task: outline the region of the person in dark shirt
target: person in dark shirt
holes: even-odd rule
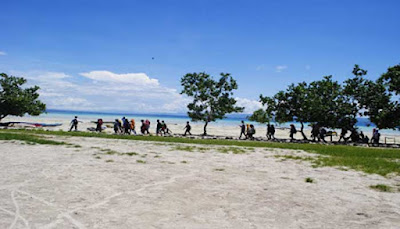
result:
[[[114,130],[115,134],[117,134],[121,132],[121,124],[119,120],[117,119],[115,119],[114,124]]]
[[[157,137],[159,135],[161,135],[162,125],[158,119],[157,121],[156,129],[156,133]]]
[[[103,120],[102,119],[98,119],[98,121],[96,123],[96,131],[101,132],[102,132],[102,128]]]
[[[297,132],[297,131],[294,125],[292,123],[290,126],[290,139],[291,141],[296,140],[294,138],[294,134],[298,133]]]
[[[270,128],[271,128],[270,133],[272,139],[275,139],[274,133],[275,135],[275,129],[274,125],[271,125]]]
[[[267,131],[266,135],[268,140],[271,140],[271,126],[268,122],[267,127]]]
[[[128,119],[125,118],[123,122],[124,132],[126,134],[130,135],[130,125]]]
[[[74,116],[76,117],[71,121],[70,125],[71,124],[70,130],[68,131],[72,131],[73,127],[74,128],[76,132],[78,129],[78,123],[81,121],[78,121],[78,116]]]
[[[187,132],[189,135],[192,135],[190,131],[191,131],[191,127],[189,123],[189,121],[187,121],[187,123],[184,129],[185,129],[185,132],[183,136],[186,136]]]
[[[242,119],[241,124],[240,126],[241,130],[240,134],[239,139],[241,139],[242,135],[246,138],[248,138],[246,136],[245,129],[246,129],[244,121]]]

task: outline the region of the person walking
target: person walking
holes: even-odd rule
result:
[[[275,140],[276,139],[274,135],[275,135],[275,129],[274,125],[272,125],[270,126],[271,130],[270,131],[271,139]]]
[[[371,139],[373,142],[373,144],[377,144],[379,147],[380,135],[379,131],[380,130],[376,129],[375,130],[373,133],[373,135]]]
[[[242,119],[241,124],[240,126],[241,130],[240,134],[239,139],[241,139],[242,135],[246,138],[244,139],[248,138],[246,136],[245,129],[246,131],[246,127],[244,122]]]
[[[125,118],[123,122],[124,132],[126,134],[130,135],[130,125],[128,119]]]
[[[320,132],[319,128],[320,129],[318,124],[314,124],[312,125],[312,129],[311,131],[313,140],[311,141],[315,142],[317,138],[318,142],[321,140],[320,139]]]
[[[147,119],[146,118],[145,125],[145,132],[150,135],[149,128],[150,130],[150,121]]]
[[[102,132],[102,128],[103,120],[102,119],[98,119],[96,123],[97,124],[96,127],[96,131],[101,132]]]
[[[78,121],[78,116],[75,116],[75,117],[71,122],[70,124],[71,126],[69,130],[70,131],[72,131],[72,129],[75,129],[76,132],[78,129],[78,123],[82,121]]]
[[[162,124],[161,124],[159,120],[157,120],[156,129],[156,133],[157,137],[159,135],[161,135]]]
[[[144,121],[145,120],[141,120],[141,125],[140,130],[143,136],[144,134],[145,136],[146,130],[146,125]]]
[[[346,135],[348,131],[347,128],[343,127],[341,130],[340,138],[339,138],[338,142],[342,141],[340,140],[343,139],[345,143],[347,142],[347,138],[344,136]]]
[[[248,130],[247,135],[250,140],[254,140],[254,134],[256,133],[255,128],[253,124],[251,124],[249,129]]]
[[[266,136],[269,141],[271,138],[271,126],[268,122],[267,127],[267,131]]]
[[[322,127],[320,130],[319,137],[325,144],[326,142],[325,137],[327,133],[326,129]]]
[[[117,119],[115,119],[114,124],[114,130],[115,134],[119,134],[121,131],[121,122]]]
[[[165,136],[165,134],[167,134],[171,135],[171,132],[167,126],[167,125],[164,120],[162,120],[161,125],[161,130]]]
[[[184,135],[182,136],[186,136],[187,132],[189,135],[192,135],[190,131],[191,131],[191,127],[189,123],[189,121],[187,121],[186,125],[184,129],[185,129]]]
[[[295,128],[294,124],[290,124],[290,141],[296,140],[294,138],[294,134],[298,133],[297,132],[296,128]]]
[[[135,130],[135,120],[133,119],[131,119],[130,123],[130,127],[131,131],[135,134],[133,135],[137,135],[136,131]]]

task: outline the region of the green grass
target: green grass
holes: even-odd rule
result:
[[[221,153],[225,153],[227,154],[231,152],[231,153],[236,154],[242,154],[246,153],[246,149],[245,148],[233,147],[221,147],[216,149]]]
[[[226,170],[221,168],[218,168],[214,169],[214,171],[222,171]]]
[[[379,185],[371,185],[370,188],[383,192],[391,192],[393,191],[392,187],[382,184],[377,184]]]
[[[136,160],[137,164],[138,163],[146,164],[146,161],[142,160]]]
[[[305,182],[310,183],[314,183],[314,180],[312,178],[308,177],[305,179]]]
[[[189,163],[186,161],[181,161],[181,163],[185,164]]]
[[[42,138],[42,137],[34,135],[27,134],[23,134],[4,132],[0,132],[0,140],[14,140],[23,141],[27,143],[28,144],[38,144],[57,145],[70,145],[70,144],[63,142],[54,141]]]
[[[375,148],[357,147],[353,146],[339,145],[305,144],[297,143],[262,142],[254,141],[243,141],[215,139],[197,139],[170,137],[150,136],[111,135],[105,134],[100,135],[95,133],[81,132],[48,131],[40,130],[6,130],[2,129],[0,132],[0,140],[25,140],[23,138],[35,138],[35,140],[30,142],[34,142],[39,138],[31,134],[55,135],[60,136],[95,137],[111,139],[120,139],[162,142],[156,144],[162,144],[166,142],[171,143],[182,143],[208,145],[249,147],[253,148],[260,147],[268,148],[269,152],[271,148],[299,150],[322,155],[328,157],[321,157],[318,166],[331,166],[346,167],[368,173],[376,173],[384,176],[390,173],[400,174],[400,161],[394,161],[400,159],[400,149]],[[177,146],[179,150],[192,151],[196,150],[195,146]],[[63,144],[58,142],[42,139],[44,141],[49,141],[55,144]],[[16,136],[16,133],[21,133],[21,136]],[[10,139],[10,134],[15,137]],[[26,137],[27,133],[30,136]]]
[[[138,153],[134,152],[130,152],[126,153],[123,153],[123,155],[133,156],[134,155],[138,155]]]
[[[109,159],[104,162],[111,163],[109,162],[114,162],[114,160],[110,159]]]
[[[193,152],[195,151],[197,147],[193,146],[184,146],[178,145],[176,146],[172,148],[171,147],[171,151],[175,150],[182,151]]]

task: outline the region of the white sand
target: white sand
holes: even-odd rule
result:
[[[89,138],[53,137],[57,140],[61,140],[81,145],[82,149],[64,146],[32,145],[2,141],[0,149],[0,228],[400,228],[400,193],[385,193],[370,189],[369,185],[384,184],[394,186],[400,184],[400,177],[386,178],[376,175],[369,175],[353,171],[343,171],[333,168],[312,168],[307,162],[289,160],[283,161],[273,155],[282,154],[305,155],[305,152],[288,150],[248,149],[246,154],[224,154],[217,151],[220,146],[199,146],[210,148],[204,152],[188,152],[176,150],[176,144]],[[103,155],[99,148],[122,152],[136,152],[140,155]],[[316,183],[305,183],[307,177],[314,179]],[[137,160],[145,160],[146,164],[137,163]]]

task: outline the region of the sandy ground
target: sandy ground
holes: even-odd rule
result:
[[[257,148],[247,148],[244,154],[220,153],[219,149],[223,146],[197,146],[193,152],[179,150],[177,147],[186,145],[120,140],[67,137],[51,137],[56,139],[80,145],[80,149],[70,146],[30,145],[19,142],[2,141],[0,149],[0,228],[400,228],[400,193],[386,193],[373,190],[368,186],[377,184],[400,185],[400,177],[385,178],[377,175],[367,175],[360,172],[339,170],[334,168],[313,168],[306,161],[283,160],[274,156],[283,154],[312,155],[301,151]],[[107,149],[122,153],[135,152],[139,155],[105,155]],[[305,183],[307,177],[313,178],[314,183]],[[139,159],[147,163],[138,163]],[[198,147],[206,148],[201,151]]]

